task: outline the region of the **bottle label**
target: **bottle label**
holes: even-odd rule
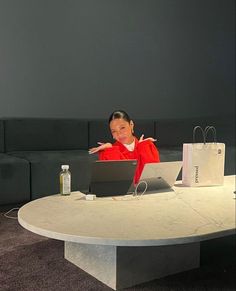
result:
[[[71,193],[71,176],[67,174],[68,175],[63,175],[62,178],[62,193],[60,194],[67,195]]]

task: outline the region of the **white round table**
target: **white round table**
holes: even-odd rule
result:
[[[19,223],[27,229],[35,233],[48,237],[65,241],[65,258],[72,262],[114,289],[127,287],[143,282],[199,266],[200,241],[235,233],[235,201],[233,192],[235,191],[235,176],[226,176],[224,186],[195,188],[189,187],[183,187],[180,181],[177,182],[172,191],[142,196],[141,200],[130,196],[124,196],[104,198],[98,198],[93,201],[87,201],[84,194],[80,192],[74,192],[69,196],[54,195],[34,200],[21,207],[18,214]]]

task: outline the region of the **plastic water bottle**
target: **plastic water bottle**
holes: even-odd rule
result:
[[[70,195],[71,191],[71,174],[69,170],[69,165],[62,165],[61,167],[62,171],[60,173],[60,194],[63,195]]]

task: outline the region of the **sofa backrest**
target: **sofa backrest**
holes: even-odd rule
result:
[[[235,145],[235,115],[228,115],[226,116],[217,116],[201,117],[181,119],[165,119],[156,121],[155,131],[155,135],[157,139],[157,145],[160,147],[182,147],[183,143],[193,143],[193,128],[198,125],[202,127],[203,129],[207,126],[213,126],[216,128],[217,142],[221,142],[227,145]],[[202,137],[200,132],[196,132],[196,142],[203,142]],[[210,132],[206,141],[213,142],[213,136]]]
[[[107,119],[93,119],[89,120],[77,119],[49,118],[6,118],[0,121],[0,152],[47,150],[73,150],[82,149],[86,150],[91,147],[97,146],[97,142],[114,142],[111,136]],[[217,134],[217,142],[223,142],[227,145],[235,145],[235,115],[229,115],[225,116],[220,116],[202,117],[182,119],[139,120],[134,120],[135,126],[134,128],[136,137],[140,137],[143,133],[145,137],[155,137],[157,140],[157,147],[182,147],[183,143],[192,142],[192,133],[194,126],[199,125],[203,127],[210,125],[216,126]],[[197,141],[201,141],[201,138],[198,134]],[[213,137],[209,134],[209,141]]]
[[[65,150],[88,149],[88,121],[79,119],[45,118],[13,118],[9,119],[5,119],[5,152],[18,151],[52,150]]]
[[[4,127],[3,122],[4,121],[0,120],[0,152],[4,152]]]
[[[162,120],[157,120],[156,122],[155,131],[156,129],[155,135],[157,142],[158,147],[180,147],[184,144],[182,143],[187,143],[192,142],[192,131],[194,126],[197,125],[201,125],[194,119],[164,119]]]
[[[230,114],[226,116],[219,116],[218,118],[212,117],[207,118],[205,121],[205,125],[211,125],[215,127],[216,128],[217,142],[221,142],[226,144],[226,146],[234,146],[236,145],[235,126],[236,118],[235,120],[235,115],[231,114]],[[212,135],[209,134],[209,140],[211,140],[212,136]]]
[[[109,125],[107,119],[95,119],[89,121],[89,147],[92,147],[97,146],[97,142],[109,142],[113,143],[114,141],[112,138],[109,128]],[[144,134],[144,138],[150,137],[154,137],[155,131],[155,122],[151,120],[134,120],[134,133],[137,138],[138,138],[143,134]]]

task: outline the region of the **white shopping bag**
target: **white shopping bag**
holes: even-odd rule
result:
[[[196,126],[193,131],[193,143],[189,143],[183,144],[183,160],[182,179],[182,183],[187,186],[206,186],[223,185],[224,181],[224,174],[225,152],[225,144],[216,142],[216,132],[215,128],[211,126],[207,126],[204,131],[200,126]],[[200,128],[203,135],[203,143],[195,143],[195,133],[198,128]],[[209,130],[213,132],[214,136],[214,142],[206,142],[207,134]]]

